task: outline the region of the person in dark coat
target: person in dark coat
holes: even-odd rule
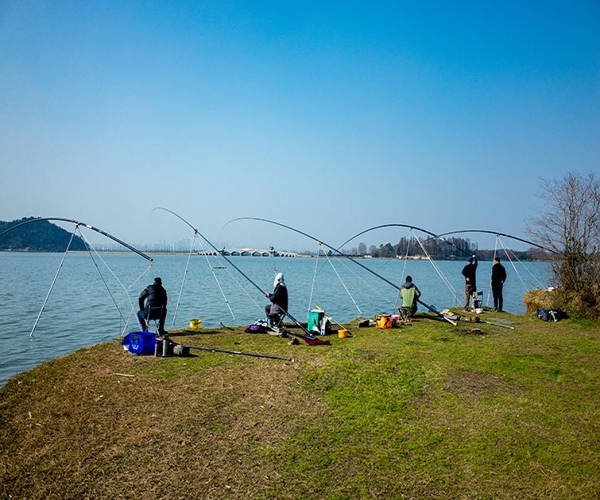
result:
[[[477,292],[476,283],[476,271],[478,263],[476,255],[468,256],[468,264],[463,267],[462,273],[465,278],[465,299],[464,310],[467,311],[469,310],[470,300],[473,294]]]
[[[497,255],[494,259],[494,264],[492,267],[491,283],[494,302],[494,310],[499,312],[503,312],[503,285],[505,281],[507,276],[504,266],[500,263],[500,259]]]
[[[264,308],[269,322],[269,326],[277,328],[281,327],[283,323],[283,317],[287,314],[288,306],[288,292],[285,283],[283,273],[279,273],[275,276],[274,285],[274,291],[270,294],[268,293],[264,295],[272,302]]]
[[[166,290],[162,287],[162,281],[160,277],[155,277],[154,283],[145,288],[141,293],[138,300],[139,306],[138,318],[143,331],[148,331],[148,320],[153,318],[147,318],[149,308],[162,308],[159,319],[158,332],[161,336],[167,333],[164,329],[164,325],[167,313],[167,301],[168,299]]]

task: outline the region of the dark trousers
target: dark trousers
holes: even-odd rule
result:
[[[499,311],[503,311],[503,297],[502,293],[503,289],[503,284],[501,283],[499,284],[492,284],[492,289],[494,304],[494,308]]]

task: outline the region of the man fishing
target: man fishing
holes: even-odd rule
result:
[[[167,301],[168,299],[166,290],[162,287],[162,281],[160,277],[155,277],[154,283],[145,288],[141,293],[138,300],[140,309],[138,313],[138,318],[143,331],[148,331],[148,323],[150,319],[159,319],[158,332],[161,336],[167,333],[164,329],[164,325],[167,312]]]
[[[468,264],[463,267],[462,274],[465,278],[465,299],[464,310],[469,312],[470,301],[473,294],[477,292],[476,285],[476,271],[478,263],[476,255],[468,256]]]
[[[417,310],[417,300],[421,295],[420,290],[413,284],[411,276],[406,276],[406,281],[402,286],[400,291],[400,295],[402,299],[402,309],[406,309],[411,316],[415,314]]]
[[[500,257],[496,256],[494,259],[494,264],[492,267],[491,284],[493,296],[494,304],[494,310],[499,312],[503,312],[503,285],[505,281],[507,276],[506,271],[504,267],[500,262]]]
[[[265,296],[272,302],[264,308],[267,316],[270,327],[274,329],[279,328],[283,326],[283,317],[287,314],[288,306],[288,293],[286,285],[285,285],[283,273],[277,273],[274,282],[274,289],[273,293],[266,293]]]

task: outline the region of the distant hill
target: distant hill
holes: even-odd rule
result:
[[[0,251],[19,251],[42,252],[64,252],[66,249],[71,237],[71,233],[46,220],[42,220],[25,224],[25,225],[9,231],[10,228],[36,219],[36,216],[8,222],[0,221]],[[81,237],[75,235],[69,249],[77,251],[87,249]],[[7,231],[7,234],[1,234]]]

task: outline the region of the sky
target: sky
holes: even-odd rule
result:
[[[264,218],[293,227],[335,247],[372,226],[402,223],[439,234],[473,228],[527,238],[525,222],[543,208],[542,179],[559,179],[568,172],[600,172],[600,4],[597,0],[476,2],[472,1],[176,1],[0,0],[0,220],[9,221],[31,216],[75,219],[90,224],[133,245],[161,242],[174,243],[192,239],[192,228],[160,206],[177,213],[216,246],[316,250],[316,241],[274,224],[237,218]],[[352,244],[380,245],[420,233],[398,227],[366,233]],[[494,236],[464,233],[481,248],[494,248]],[[91,242],[104,243],[101,234],[85,232]]]

